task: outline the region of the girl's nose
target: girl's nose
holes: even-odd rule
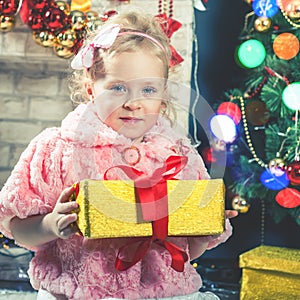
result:
[[[141,102],[138,96],[137,95],[133,95],[131,92],[128,96],[128,98],[124,104],[124,108],[132,110],[135,110],[141,108]]]

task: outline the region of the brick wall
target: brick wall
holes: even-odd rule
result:
[[[32,138],[45,128],[51,126],[59,126],[61,120],[72,108],[66,83],[66,79],[69,61],[58,57],[54,54],[51,48],[46,48],[36,44],[32,38],[32,33],[17,19],[17,26],[13,31],[6,33],[0,33],[0,189],[5,182],[21,153]],[[172,36],[172,44],[185,59],[184,64],[173,79],[178,80],[184,84],[189,85],[190,79],[192,44],[192,29],[193,11],[192,0],[174,0],[174,18],[183,24],[182,28]],[[131,0],[130,5],[135,5],[150,13],[157,14],[157,0]],[[179,121],[187,128],[187,116],[182,110],[179,114]],[[189,103],[186,93],[184,97],[185,106]]]

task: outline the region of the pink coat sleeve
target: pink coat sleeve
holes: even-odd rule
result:
[[[54,176],[55,173],[60,173],[60,164],[59,145],[57,137],[58,129],[53,128],[46,130],[33,139],[21,156],[0,193],[0,231],[9,238],[12,238],[10,227],[10,220],[16,216],[22,219],[32,215],[45,214],[52,210],[55,204],[58,195],[63,189],[61,180],[61,176]]]

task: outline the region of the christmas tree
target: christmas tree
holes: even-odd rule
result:
[[[218,147],[211,146],[211,155],[202,155],[211,163],[217,159],[218,153],[223,150],[219,146],[221,141],[224,145],[224,149],[227,153],[225,180],[233,208],[243,213],[249,210],[253,201],[262,201],[265,212],[271,215],[275,222],[279,223],[285,218],[292,218],[300,226],[300,128],[298,112],[300,108],[300,58],[299,49],[300,27],[300,0],[248,0],[249,10],[245,17],[244,26],[239,37],[239,43],[235,54],[237,64],[244,69],[244,75],[239,86],[225,92],[221,102],[217,103],[215,108],[220,125],[221,130],[211,130],[219,141]],[[229,135],[228,125],[224,123],[224,117],[230,118],[237,131]]]

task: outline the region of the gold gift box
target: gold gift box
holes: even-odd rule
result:
[[[99,238],[151,236],[152,232],[151,222],[146,222],[141,219],[136,202],[134,183],[133,181],[109,180],[84,180],[79,183],[79,192],[77,196],[76,201],[79,205],[77,225],[84,236],[90,238]],[[209,180],[167,180],[168,200],[168,213],[169,217],[168,228],[168,236],[176,236],[212,235],[222,233],[225,227],[224,210],[224,197],[225,191],[224,184],[222,179],[213,179]]]
[[[242,279],[240,295],[240,300],[253,300],[257,299],[262,300],[268,300],[272,299],[281,300],[287,300],[300,299],[300,250],[296,249],[291,249],[282,247],[268,246],[263,245],[253,249],[240,255],[239,260],[240,267],[242,268]]]

